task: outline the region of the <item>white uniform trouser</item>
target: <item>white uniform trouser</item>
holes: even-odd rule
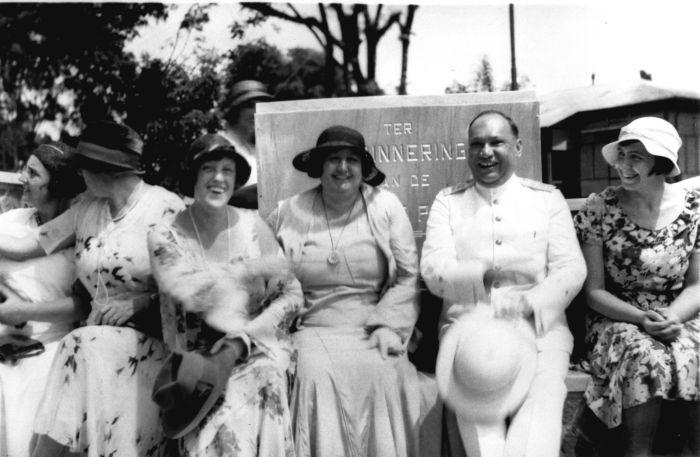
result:
[[[463,443],[468,457],[557,457],[559,453],[561,437],[563,407],[567,392],[565,380],[568,371],[569,353],[559,350],[538,351],[536,373],[531,387],[521,407],[511,418],[510,426],[506,427],[505,419],[496,423],[477,423],[457,415],[457,421]]]

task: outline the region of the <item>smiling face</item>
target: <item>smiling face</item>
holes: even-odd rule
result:
[[[329,154],[323,164],[321,178],[320,176],[322,187],[325,192],[340,194],[354,195],[359,189],[363,178],[362,173],[362,162],[360,156],[351,149],[340,149]]]
[[[200,203],[213,207],[225,207],[230,199],[234,191],[236,176],[236,168],[234,160],[228,157],[224,157],[220,159],[207,161],[199,167],[196,182],[194,188],[194,199]]]
[[[642,143],[637,140],[632,142],[618,146],[618,155],[614,167],[618,173],[623,187],[628,190],[635,190],[643,187],[651,181],[664,180],[664,175],[650,175],[651,170],[654,168],[655,162],[654,156],[648,152]]]
[[[468,162],[475,180],[486,187],[498,187],[507,181],[514,173],[516,160],[520,156],[522,151],[521,140],[514,135],[507,120],[497,114],[488,114],[476,119],[469,130]]]
[[[50,174],[39,159],[35,155],[31,155],[20,175],[20,180],[23,185],[23,190],[22,201],[27,204],[33,207],[37,207],[51,200],[51,196],[48,189],[50,180]]]

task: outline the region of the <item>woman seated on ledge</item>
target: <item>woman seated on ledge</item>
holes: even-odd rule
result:
[[[136,457],[161,455],[167,442],[160,427],[158,405],[150,399],[153,382],[166,354],[161,339],[161,326],[153,296],[156,290],[151,273],[146,239],[149,226],[164,221],[170,221],[185,206],[178,196],[162,188],[146,184],[142,179],[141,158],[143,142],[138,134],[128,126],[109,121],[88,124],[81,136],[76,151],[77,166],[82,172],[88,190],[81,200],[59,216],[39,227],[39,237],[0,237],[0,255],[15,258],[40,256],[74,244],[76,275],[89,294],[91,310],[85,327],[74,330],[62,339],[48,377],[46,388],[34,425],[36,436],[31,452],[32,457],[55,457],[73,453],[84,453],[89,456]]]
[[[291,275],[280,247],[270,229],[255,211],[235,208],[227,204],[233,192],[249,178],[251,168],[243,157],[221,136],[207,133],[191,144],[186,193],[194,196],[194,203],[177,216],[173,224],[159,224],[152,229],[148,237],[153,270],[161,292],[164,341],[171,351],[196,353],[188,357],[206,357],[214,350],[216,363],[222,371],[222,389],[209,394],[212,398],[197,409],[177,399],[178,390],[155,384],[154,397],[161,405],[165,431],[171,438],[180,438],[178,455],[186,457],[288,457],[294,455],[288,396],[288,374],[294,355],[289,335],[289,324],[303,302],[300,285]],[[253,274],[254,268],[266,282],[246,279],[231,268],[244,265],[243,273]],[[179,379],[185,378],[186,362],[176,363]],[[241,285],[250,291],[250,301],[241,295]],[[215,350],[224,340],[222,350]]]
[[[0,336],[21,335],[40,341],[44,346],[44,353],[13,361],[7,360],[0,363],[0,456],[25,457],[29,455],[29,444],[39,402],[43,394],[50,367],[59,345],[59,340],[74,328],[74,323],[84,317],[84,311],[71,297],[71,288],[75,279],[75,269],[72,249],[65,249],[49,256],[18,262],[0,258],[1,291],[7,296],[0,306]],[[35,232],[38,226],[66,211],[75,196],[84,189],[84,183],[74,168],[72,148],[58,141],[41,145],[30,155],[20,177],[24,189],[22,202],[30,207],[14,209],[0,215],[0,231],[5,234],[25,235]]]
[[[621,185],[590,196],[584,207],[574,218],[589,272],[584,288],[590,310],[587,325],[587,340],[592,379],[585,392],[585,399],[589,407],[608,428],[621,426],[625,455],[638,457],[650,455],[659,419],[662,399],[680,401],[688,417],[682,422],[688,425],[688,446],[693,455],[700,455],[700,241],[697,233],[700,222],[700,193],[665,183],[665,178],[681,174],[677,162],[681,139],[673,126],[661,118],[639,118],[622,128],[618,140],[603,147],[603,157],[619,174]]]
[[[305,309],[299,317],[293,340],[299,352],[297,371],[292,397],[295,445],[298,457],[352,456],[401,457],[419,455],[420,396],[418,374],[406,356],[406,345],[417,317],[417,255],[411,224],[396,195],[377,187],[386,177],[376,167],[359,132],[343,126],[334,126],[322,131],[315,147],[298,154],[293,161],[294,168],[320,180],[320,185],[279,203],[268,219],[292,265],[306,298]]]

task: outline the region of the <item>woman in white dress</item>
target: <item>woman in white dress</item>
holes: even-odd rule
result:
[[[149,398],[154,380],[166,355],[162,340],[155,282],[151,274],[146,238],[149,228],[159,222],[170,220],[185,207],[179,196],[159,187],[146,184],[142,179],[140,164],[143,143],[139,135],[128,126],[107,121],[89,124],[81,136],[76,153],[77,165],[82,171],[88,191],[80,201],[58,217],[40,227],[38,237],[0,237],[0,255],[16,258],[40,256],[74,244],[76,275],[89,294],[90,310],[86,326],[73,331],[62,339],[48,378],[46,389],[34,426],[37,436],[31,452],[32,457],[55,457],[75,452],[89,456],[140,457],[164,455],[168,444],[159,421],[157,404]]]
[[[59,340],[73,329],[74,323],[84,316],[84,310],[71,298],[71,288],[76,276],[72,250],[65,249],[49,256],[19,262],[0,258],[0,287],[7,298],[0,306],[0,336],[21,335],[40,341],[44,346],[44,352],[34,356],[0,363],[0,457],[28,457],[33,424],[44,389],[50,366],[59,344]],[[30,155],[20,177],[23,187],[22,202],[29,207],[10,210],[0,215],[0,229],[2,233],[22,236],[36,231],[39,225],[52,219],[65,211],[76,194],[85,188],[72,163],[73,150],[63,143],[55,142],[41,145]]]

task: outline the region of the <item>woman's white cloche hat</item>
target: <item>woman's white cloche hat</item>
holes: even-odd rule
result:
[[[619,149],[619,143],[626,141],[637,141],[641,142],[649,153],[655,156],[663,157],[672,161],[674,167],[667,176],[672,177],[677,176],[681,173],[678,163],[678,152],[682,144],[682,141],[675,127],[670,123],[660,118],[654,117],[643,117],[633,121],[622,128],[619,134],[618,140],[605,145],[602,149],[602,154],[605,159],[610,165],[614,165],[617,160]]]

